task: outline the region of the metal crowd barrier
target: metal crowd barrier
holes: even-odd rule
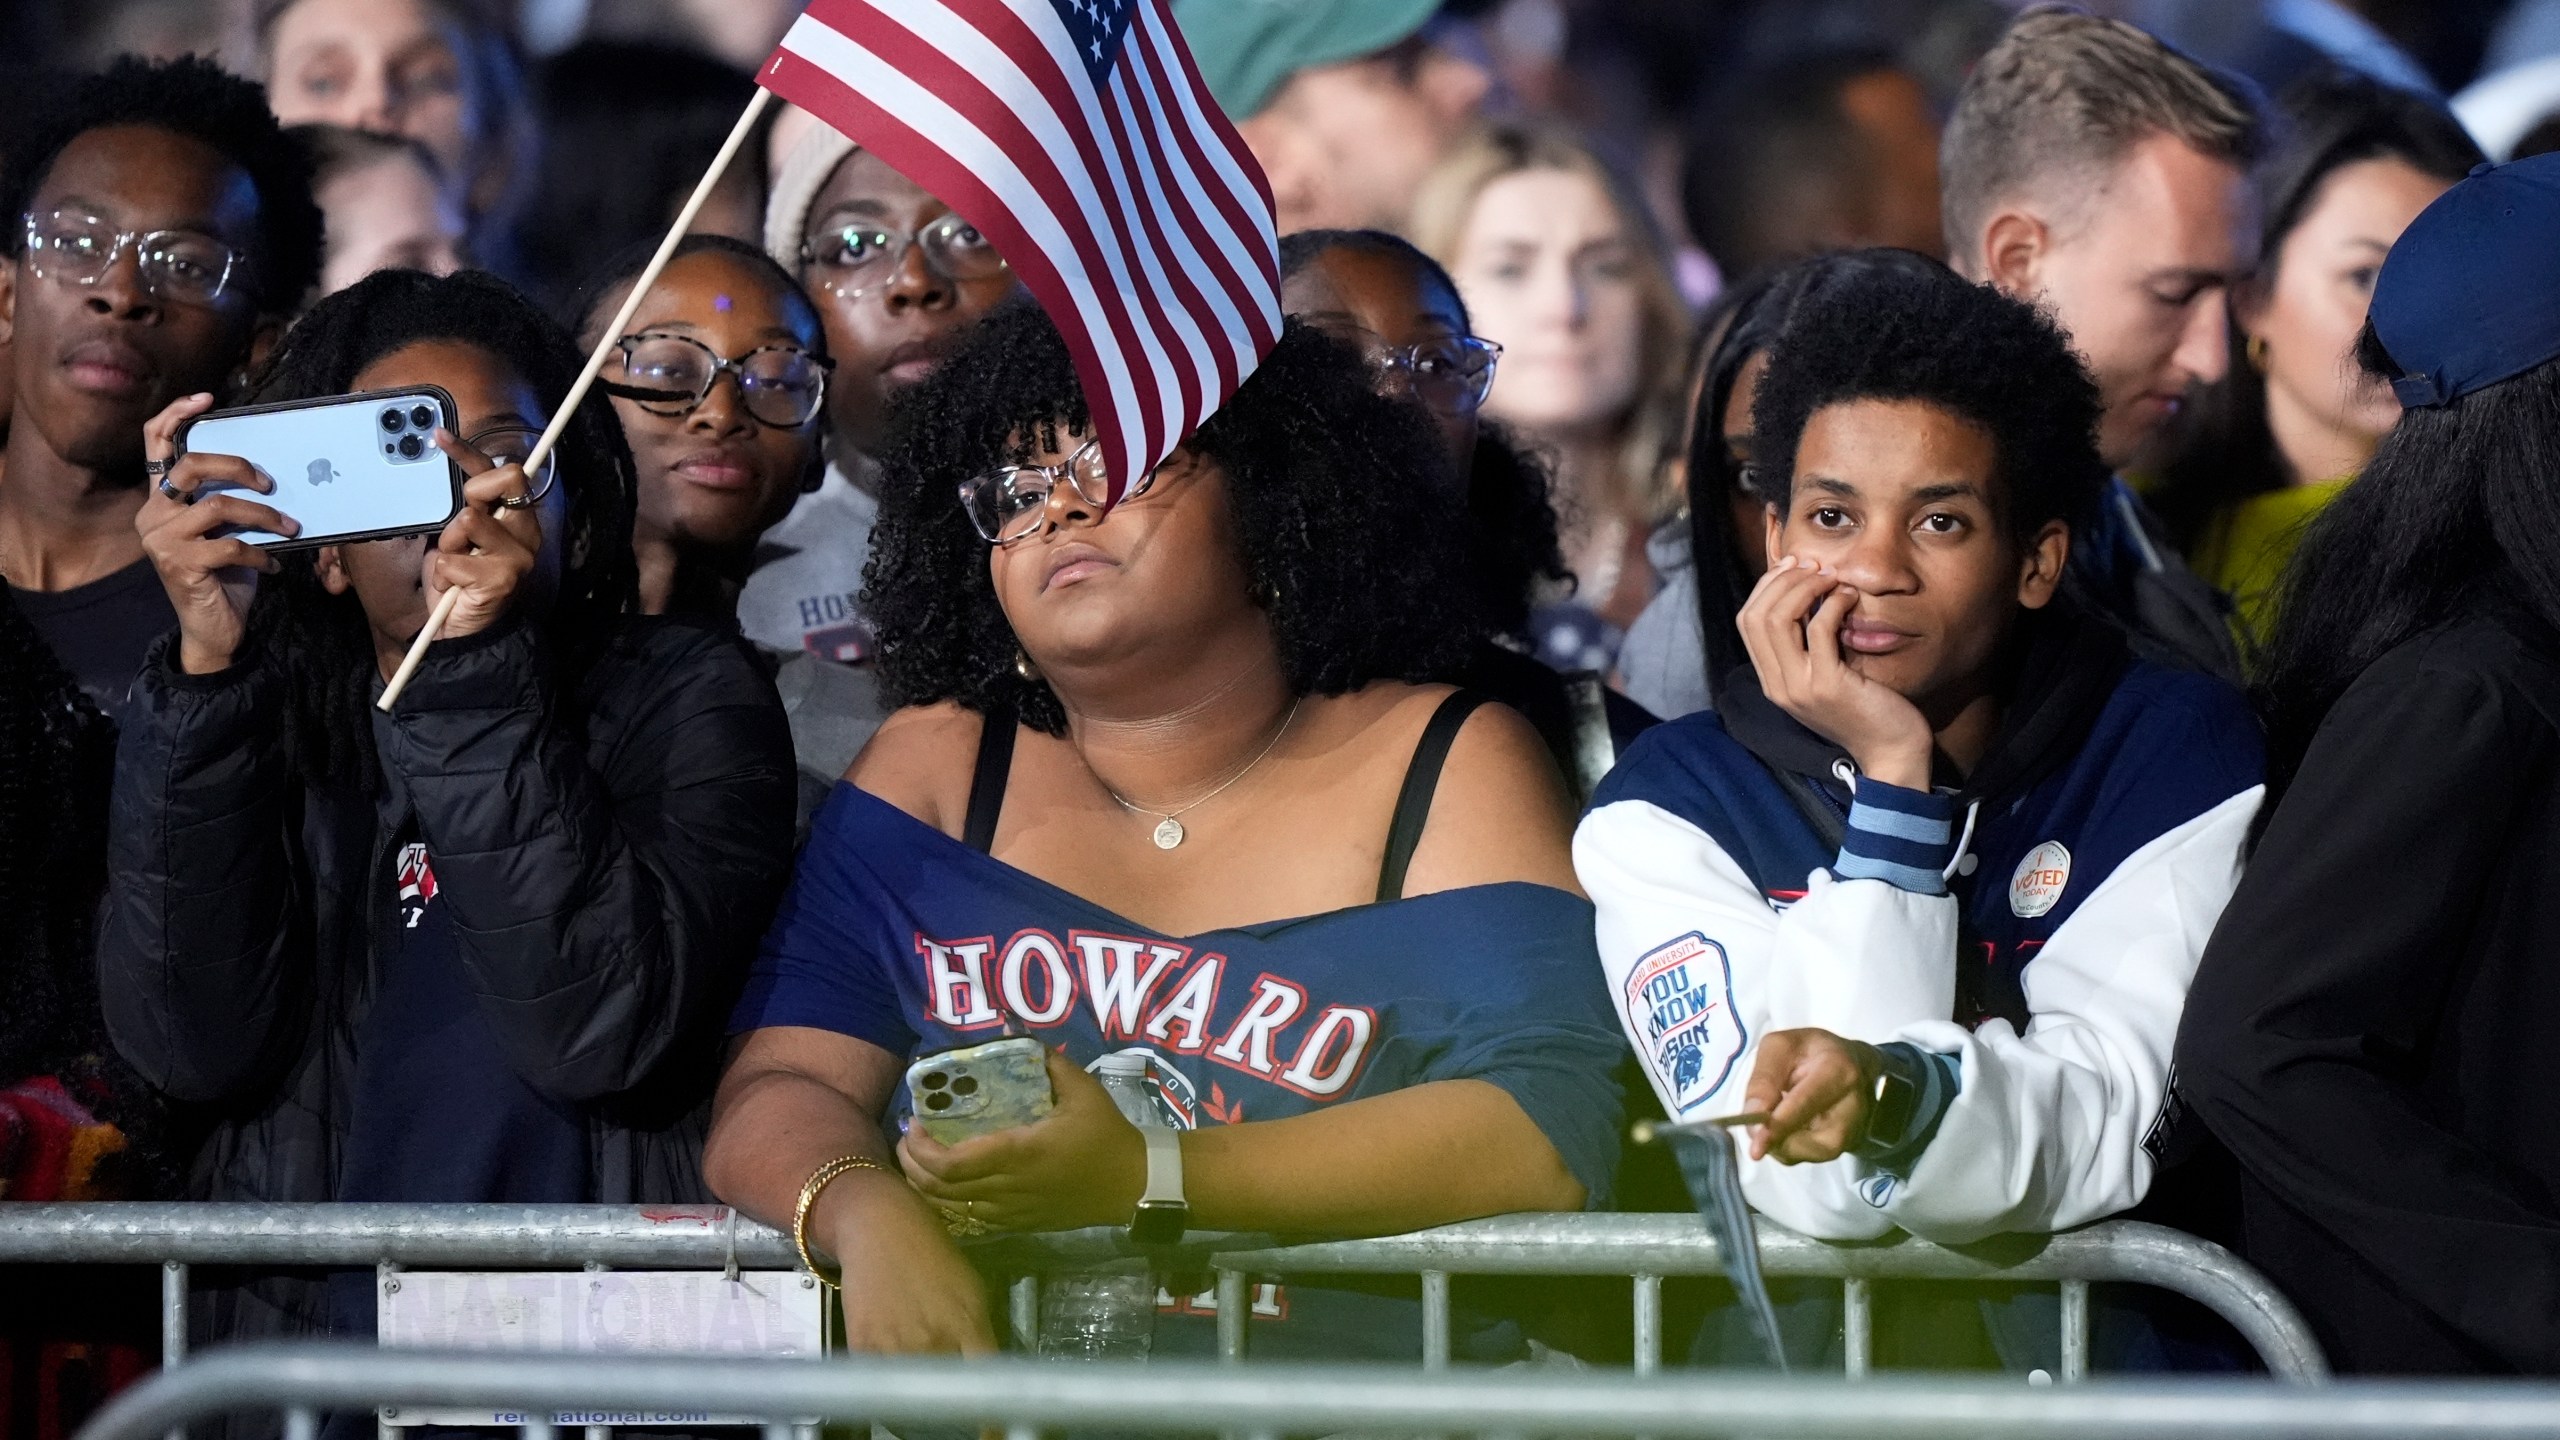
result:
[[[797,1261],[788,1238],[724,1207],[548,1205],[239,1204],[232,1203],[0,1204],[0,1264],[43,1262],[155,1264],[162,1266],[164,1364],[184,1357],[191,1265],[491,1269],[791,1269]],[[1872,1284],[1883,1279],[2056,1283],[2060,1296],[2062,1382],[2087,1376],[2090,1283],[2125,1282],[2175,1290],[2219,1314],[2248,1340],[2273,1376],[2303,1383],[2324,1379],[2327,1366],[2301,1315],[2270,1283],[2223,1248],[2167,1228],[2117,1220],[2048,1236],[2009,1236],[1953,1248],[1909,1238],[1850,1246],[1807,1239],[1763,1219],[1758,1227],[1763,1268],[1769,1275],[1839,1279],[1843,1287],[1846,1369],[1852,1379],[1869,1373],[1872,1354]],[[1714,1240],[1697,1216],[1666,1214],[1526,1214],[1491,1218],[1369,1240],[1282,1244],[1267,1237],[1207,1234],[1188,1238],[1178,1258],[1215,1274],[1221,1354],[1232,1362],[1245,1357],[1249,1290],[1257,1277],[1327,1274],[1417,1275],[1424,1303],[1424,1368],[1442,1370],[1450,1363],[1450,1283],[1453,1275],[1629,1276],[1637,1374],[1661,1369],[1663,1278],[1722,1275]],[[1134,1254],[1116,1229],[996,1238],[975,1248],[983,1268],[1011,1278],[1009,1311],[1017,1335],[1035,1333],[1039,1276]]]
[[[823,1363],[389,1352],[343,1345],[233,1347],[157,1377],[121,1395],[94,1418],[79,1440],[152,1440],[175,1428],[237,1411],[283,1412],[287,1440],[314,1440],[321,1414],[387,1406],[459,1407],[517,1415],[524,1440],[545,1440],[597,1413],[642,1414],[678,1426],[699,1415],[759,1417],[770,1440],[809,1420],[868,1421],[894,1426],[1004,1427],[1015,1436],[1065,1429],[1261,1435],[1779,1437],[1854,1436],[1864,1440],[2116,1440],[2173,1435],[2211,1440],[2273,1440],[2277,1437],[2392,1440],[2560,1440],[2560,1386],[2511,1382],[2344,1382],[2314,1389],[2226,1378],[2034,1388],[1976,1380],[1793,1378],[1734,1371],[1647,1375],[1525,1367],[1443,1374],[1376,1365],[1241,1368],[1196,1362],[1147,1365],[855,1358]]]

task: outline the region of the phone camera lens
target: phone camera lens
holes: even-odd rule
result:
[[[419,430],[431,430],[436,422],[436,413],[430,406],[418,405],[409,412],[410,423]]]
[[[954,1078],[951,1085],[953,1093],[964,1096],[976,1093],[979,1087],[975,1077],[966,1075]]]
[[[397,444],[401,458],[415,460],[423,454],[425,446],[423,440],[415,434],[403,435]]]
[[[402,429],[404,421],[401,412],[395,408],[382,412],[380,419],[385,433],[397,433]]]
[[[919,1088],[927,1090],[938,1090],[948,1084],[948,1078],[943,1071],[934,1070],[925,1072],[918,1080]]]
[[[936,1091],[925,1094],[921,1102],[926,1110],[939,1111],[948,1109],[953,1102],[949,1093]]]

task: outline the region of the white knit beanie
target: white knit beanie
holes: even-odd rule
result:
[[[827,123],[812,123],[793,146],[772,183],[764,225],[765,249],[779,264],[795,275],[800,271],[799,253],[810,207],[840,163],[859,147]]]

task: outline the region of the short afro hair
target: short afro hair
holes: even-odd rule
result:
[[[1939,408],[1989,433],[1995,445],[1996,510],[2011,538],[2022,543],[2056,519],[2082,534],[2093,516],[2108,473],[2095,444],[2100,405],[2097,387],[2057,326],[2038,308],[1932,265],[1879,267],[1845,275],[1805,298],[1790,315],[1753,400],[1753,421],[1764,484],[1782,511],[1791,499],[1796,455],[1810,417],[1826,407],[1864,400],[1920,402]]]
[[[1465,577],[1461,530],[1425,499],[1416,479],[1448,464],[1439,435],[1417,406],[1377,394],[1361,356],[1304,324],[1292,321],[1257,370],[1184,446],[1223,471],[1247,583],[1270,616],[1280,659],[1293,694],[1342,694],[1377,680],[1425,682],[1456,676],[1484,630]],[[1046,683],[1017,671],[1018,644],[991,586],[986,544],[964,514],[955,492],[966,477],[1028,458],[1042,438],[1091,428],[1091,414],[1064,341],[1044,312],[1016,300],[974,325],[952,355],[897,405],[862,600],[877,633],[883,685],[895,705],[954,701],[983,713],[1009,705],[1034,729],[1062,734],[1066,715]]]
[[[147,126],[197,139],[247,173],[258,196],[258,238],[251,262],[262,310],[279,315],[293,311],[319,279],[324,221],[312,195],[311,158],[305,147],[287,135],[269,110],[264,88],[197,56],[157,62],[129,56],[71,85],[61,104],[11,149],[0,172],[0,217],[5,217],[5,253],[17,257],[24,248],[24,218],[63,150],[90,131],[125,125]]]

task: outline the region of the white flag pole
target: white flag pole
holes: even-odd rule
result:
[[[774,95],[760,85],[645,268],[638,275],[620,309],[599,337],[598,343],[522,465],[528,476],[541,468],[611,354],[623,332]],[[386,713],[391,710],[461,598],[460,587],[447,589],[385,687],[376,707]]]

